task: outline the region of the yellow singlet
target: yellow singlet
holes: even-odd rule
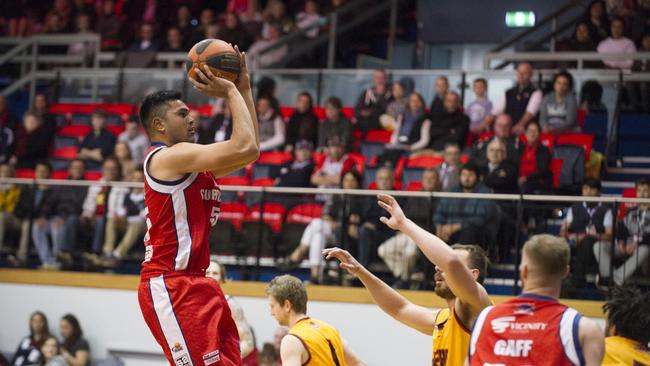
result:
[[[450,312],[449,308],[444,308],[439,311],[436,317],[435,326],[433,333],[433,343],[432,366],[450,366],[463,365],[469,349],[471,331],[466,328],[457,318],[455,311]]]
[[[605,337],[605,353],[602,365],[608,366],[621,365],[650,366],[650,350],[633,340],[626,338],[617,336]]]
[[[333,366],[345,366],[344,352],[340,335],[336,329],[328,324],[318,320],[310,318],[304,318],[300,320],[290,329],[289,334],[295,336],[301,340],[308,353],[308,360],[302,365]]]

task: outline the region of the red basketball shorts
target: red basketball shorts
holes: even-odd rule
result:
[[[138,292],[139,302],[144,319],[154,337],[163,350],[171,366],[240,366],[241,362],[238,332],[222,290],[214,280],[201,276],[178,275],[168,277],[160,274],[160,276],[141,280]]]

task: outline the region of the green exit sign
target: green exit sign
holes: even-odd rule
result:
[[[507,27],[515,28],[518,27],[531,27],[535,25],[535,16],[534,12],[530,11],[507,11],[505,17],[505,23]]]

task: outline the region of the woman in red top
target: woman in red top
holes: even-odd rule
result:
[[[525,146],[521,151],[519,169],[519,178],[518,183],[520,188],[523,193],[539,193],[548,189],[551,185],[552,176],[550,170],[551,155],[547,147],[541,144],[540,139],[541,128],[537,121],[533,120],[526,125],[524,138]]]

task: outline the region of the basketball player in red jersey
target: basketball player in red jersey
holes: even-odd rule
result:
[[[551,365],[555,366],[572,365],[596,366],[601,364],[604,351],[604,333],[593,320],[581,316],[577,311],[558,302],[562,282],[569,272],[569,247],[565,239],[544,234],[534,236],[523,245],[522,259],[519,269],[521,279],[523,283],[523,293],[517,297],[497,305],[485,308],[477,318],[471,335],[468,361],[469,365]]]
[[[209,263],[208,235],[218,219],[221,193],[215,180],[239,169],[256,160],[259,155],[258,129],[248,74],[242,54],[237,49],[242,65],[242,70],[236,85],[229,81],[214,76],[207,67],[202,72],[196,71],[201,81],[190,79],[197,90],[208,96],[225,98],[232,113],[233,125],[231,140],[202,146],[194,143],[196,122],[189,115],[189,109],[180,99],[180,93],[172,91],[160,91],[147,96],[141,104],[140,118],[153,144],[144,160],[146,221],[148,230],[145,236],[145,257],[142,267],[138,298],[145,321],[172,366],[228,366],[241,364],[238,333],[223,292],[217,283],[204,275]]]

